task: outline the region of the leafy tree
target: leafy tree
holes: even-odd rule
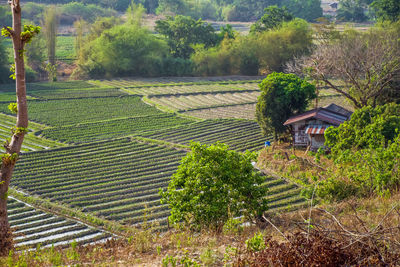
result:
[[[191,58],[195,65],[195,72],[199,75],[232,75],[236,74],[249,75],[256,75],[260,73],[266,73],[274,71],[282,71],[287,62],[291,60],[296,56],[308,55],[312,44],[312,33],[307,22],[300,19],[296,19],[283,24],[281,28],[264,32],[254,35],[249,35],[245,36],[237,35],[235,39],[225,38],[218,46],[209,48],[208,49],[203,46],[195,46],[195,52]]]
[[[143,28],[127,24],[114,26],[110,29],[103,31],[101,35],[88,43],[83,47],[82,56],[79,60],[78,67],[81,76],[98,77],[133,76],[134,75],[153,75],[157,74],[162,63],[161,60],[168,55],[168,46],[164,41],[157,38],[147,30]]]
[[[285,22],[292,20],[294,17],[285,7],[281,8],[277,6],[270,6],[264,10],[265,12],[261,19],[251,26],[250,32],[253,33],[257,32],[261,32],[279,27]]]
[[[160,13],[164,13],[173,15],[180,14],[184,14],[186,13],[188,8],[185,0],[159,0],[159,5],[156,12],[159,14]]]
[[[48,59],[50,64],[55,65],[56,63],[56,45],[57,35],[58,23],[59,23],[58,19],[58,15],[56,10],[54,6],[52,7],[47,8],[44,14],[43,25],[43,31],[46,42],[47,52]]]
[[[258,101],[256,107],[256,115],[257,121],[261,128],[263,133],[266,135],[273,133],[276,141],[278,138],[278,134],[286,131],[286,127],[283,124],[289,117],[295,114],[305,112],[310,100],[316,98],[315,86],[300,78],[293,74],[278,73],[274,72],[266,77],[260,84],[261,94],[258,98]]]
[[[288,11],[292,13],[295,17],[304,19],[308,21],[314,21],[319,18],[324,16],[323,15],[323,10],[321,6],[321,0],[283,0],[281,5],[287,7]]]
[[[333,157],[336,171],[331,174],[329,178],[320,183],[317,191],[317,195],[327,198],[338,200],[356,195],[365,196],[369,196],[372,194],[386,194],[392,190],[396,190],[400,184],[400,171],[399,167],[400,157],[400,116],[400,105],[391,103],[373,108],[369,106],[356,110],[352,115],[350,120],[345,122],[336,128],[330,127],[325,133],[325,144],[331,148],[331,156]]]
[[[367,7],[366,3],[365,5],[361,0],[341,0],[339,3],[339,9],[337,10],[337,14],[336,18],[340,20],[358,22],[362,22],[367,20],[368,18],[365,14],[365,10]]]
[[[400,105],[394,103],[375,107],[367,106],[357,110],[352,114],[351,119],[345,122],[336,128],[328,128],[325,134],[326,145],[331,148],[332,154],[336,156],[343,154],[346,150],[368,148],[386,147],[389,141],[393,141],[398,134],[397,130],[400,130]]]
[[[267,208],[265,197],[267,188],[261,186],[264,181],[264,177],[257,172],[252,165],[253,155],[249,153],[243,154],[231,150],[224,144],[217,143],[209,146],[198,143],[191,143],[191,151],[182,160],[180,165],[171,180],[166,191],[160,190],[163,202],[168,203],[171,210],[170,222],[175,223],[184,222],[190,225],[205,228],[215,227],[217,230],[221,230],[226,221],[230,218],[239,216],[243,214],[247,218],[254,220],[261,216]]]
[[[22,26],[21,19],[21,6],[19,0],[13,0],[9,2],[12,14],[12,27],[5,26],[1,31],[3,36],[11,38],[13,43],[15,64],[14,65],[14,75],[16,82],[16,90],[17,102],[9,104],[9,109],[16,113],[17,119],[15,127],[12,130],[12,135],[11,139],[3,144],[5,150],[3,154],[0,154],[0,242],[0,256],[8,255],[9,251],[12,247],[12,236],[8,220],[7,209],[7,204],[8,190],[15,164],[19,156],[24,138],[28,125],[28,114],[26,93],[25,74],[24,53],[25,45],[30,42],[33,37],[40,32],[40,27],[36,27],[31,25],[26,25]]]
[[[376,0],[371,4],[371,8],[375,11],[375,13],[379,20],[388,20],[392,22],[398,21],[400,18],[400,1],[396,0]]]
[[[178,15],[174,17],[169,17],[164,20],[157,20],[155,30],[166,38],[167,41],[170,48],[171,53],[174,57],[189,58],[194,51],[191,45],[198,44],[204,44],[205,47],[215,46],[219,40],[219,36],[215,33],[215,29],[210,25],[202,21],[201,19],[197,20],[186,16]]]

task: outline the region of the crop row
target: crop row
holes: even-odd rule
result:
[[[70,99],[79,98],[102,97],[112,97],[126,95],[123,91],[115,88],[89,88],[87,89],[69,89],[47,90],[42,90],[32,91],[28,93],[35,98],[50,100],[55,99]]]
[[[104,80],[90,81],[92,84],[100,86],[122,87],[126,88],[133,87],[158,86],[183,85],[208,84],[219,83],[232,84],[248,82],[259,82],[262,77],[246,76],[226,76],[222,77],[168,77],[146,78],[124,79]]]
[[[204,94],[182,95],[163,97],[150,97],[149,99],[153,102],[159,105],[164,106],[170,109],[175,110],[188,110],[197,108],[208,107],[221,106],[229,104],[234,104],[255,103],[259,94],[258,90],[253,92],[246,92],[224,93]]]
[[[98,86],[85,81],[63,81],[61,82],[47,82],[27,83],[26,86],[28,95],[31,91],[44,90],[48,90],[69,89],[74,89],[93,88]],[[14,92],[15,94],[15,83],[9,83],[11,84],[6,84],[0,85],[0,91],[5,92]]]
[[[168,129],[143,135],[144,137],[162,140],[174,143],[178,143],[186,145],[190,143],[190,141],[195,141],[210,144],[218,141],[229,145],[231,149],[242,151],[247,150],[256,150],[262,148],[266,139],[271,139],[262,136],[260,129],[257,123],[253,121],[243,120],[235,120],[221,119],[219,120],[207,120],[190,124],[184,127],[180,127],[173,129]]]
[[[35,100],[29,101],[29,105],[30,119],[34,121],[53,126],[61,126],[107,120],[126,117],[145,116],[159,114],[160,112],[155,108],[145,104],[141,101],[140,97],[130,96],[126,96],[124,97],[116,97],[69,99],[41,101]],[[6,106],[0,105],[0,112],[6,113],[10,113]]]
[[[175,171],[185,152],[154,145],[144,144],[124,138],[116,140],[68,147],[24,154],[15,170],[15,177],[12,181],[13,186],[17,186],[27,192],[80,209],[84,212],[89,212],[100,217],[118,221],[125,224],[136,224],[145,221],[159,220],[161,225],[165,225],[169,212],[168,206],[160,203],[159,189],[167,187],[171,176]],[[266,198],[270,201],[269,206],[277,210],[305,205],[305,200],[299,196],[299,190],[294,184],[288,184],[283,180],[268,177],[264,185],[270,189]],[[240,120],[218,120],[213,123],[226,130],[224,131],[248,127],[252,122]],[[197,129],[209,129],[213,127],[212,121],[199,122]],[[50,217],[41,218],[66,227],[67,225]],[[27,213],[27,208],[20,211]],[[35,214],[40,218],[41,214]]]
[[[203,119],[218,119],[231,118],[242,119],[255,120],[255,114],[256,104],[245,104],[243,105],[238,105],[219,107],[213,108],[209,108],[193,110],[185,112],[183,114]]]
[[[147,201],[159,201],[158,190],[166,187],[172,174],[176,169],[185,152],[154,145],[140,143],[123,138],[124,139],[100,143],[96,146],[80,146],[78,150],[73,147],[43,152],[36,152],[24,154],[16,168],[12,184],[31,194],[36,194],[51,200],[80,208],[85,211],[91,210],[95,215],[110,218],[131,212],[140,212],[145,209]],[[104,150],[100,149],[101,143],[108,147]],[[104,205],[112,201],[113,206]],[[115,147],[109,144],[115,143]]]
[[[22,147],[22,151],[26,152],[27,151],[34,151],[64,146],[64,144],[50,140],[37,137],[31,129],[25,136],[24,141]],[[15,118],[13,117],[2,114],[0,114],[0,143],[10,139],[12,134],[11,130],[15,125]],[[32,126],[35,128],[35,125]]]
[[[204,84],[182,85],[159,86],[149,87],[140,87],[130,88],[124,89],[132,94],[143,95],[155,95],[178,94],[208,92],[226,92],[233,91],[254,90],[258,90],[257,83],[235,84],[228,84],[230,85],[224,84],[215,83],[211,84]]]
[[[112,237],[112,235],[90,227],[79,222],[68,219],[38,210],[33,207],[26,204],[13,198],[9,198],[7,207],[8,211],[10,224],[16,237],[14,239],[16,246],[22,248],[29,247],[36,247],[39,243],[41,246],[60,245],[66,245],[74,241],[74,240],[81,244],[93,243],[97,241],[103,241]]]
[[[118,137],[135,134],[138,133],[164,129],[188,124],[192,122],[191,120],[167,114],[160,114],[162,115],[145,116],[111,120],[69,126],[49,128],[38,133],[47,138],[64,142],[72,143],[89,142],[96,140],[108,139]]]

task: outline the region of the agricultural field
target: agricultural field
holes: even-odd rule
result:
[[[68,143],[75,143],[90,142],[96,140],[100,140],[132,135],[136,135],[152,131],[165,129],[166,128],[172,128],[185,125],[193,122],[189,119],[181,118],[171,114],[161,114],[157,115],[118,119],[75,125],[50,128],[37,132],[38,135],[55,140],[57,140]]]
[[[158,110],[150,106],[143,103],[139,97],[131,96],[124,97],[104,97],[92,98],[70,99],[61,99],[45,101],[29,101],[30,120],[47,125],[54,126],[61,126],[72,125],[91,122],[122,118],[159,114]],[[0,112],[10,113],[6,105],[0,107]]]
[[[187,152],[151,144],[147,144],[125,138],[110,141],[74,146],[50,151],[25,154],[18,163],[12,183],[19,188],[30,194],[36,194],[53,201],[80,208],[86,212],[90,212],[99,217],[131,224],[142,222],[146,209],[152,214],[148,214],[149,218],[166,218],[169,213],[167,206],[160,204],[158,192],[159,188],[165,188],[172,174],[176,170],[180,160]]]
[[[182,84],[191,85],[195,84],[204,83],[211,84],[212,82],[221,83],[221,82],[228,83],[241,83],[251,81],[259,81],[265,77],[262,76],[225,76],[221,77],[168,77],[146,78],[130,78],[107,80],[94,80],[88,81],[93,84],[101,87],[105,86],[121,88],[137,87],[150,86],[162,86]]]
[[[112,237],[112,235],[108,233],[86,225],[74,220],[68,219],[39,210],[25,203],[10,197],[7,205],[9,217],[9,221],[15,236],[14,240],[17,248],[21,249],[28,248],[35,248],[39,243],[42,247],[55,246],[66,246],[73,242],[80,244],[92,244],[98,242],[104,242]]]
[[[58,37],[57,35],[56,46],[56,59],[70,64],[74,62],[76,60],[75,43],[75,36],[69,35],[59,35]]]
[[[161,145],[142,143],[133,139],[123,138],[112,141],[93,143],[58,149],[52,151],[34,152],[25,154],[17,166],[12,184],[27,193],[41,196],[53,202],[61,203],[105,219],[118,221],[123,224],[135,225],[146,220],[158,220],[161,226],[165,226],[169,211],[167,206],[160,203],[159,189],[167,187],[170,177],[177,169],[180,159],[185,155],[186,151],[166,147]],[[299,188],[293,184],[288,184],[285,180],[268,177],[264,185],[270,189],[267,198],[271,200],[270,209],[276,211],[295,208],[306,204],[305,199],[299,196]]]
[[[252,92],[243,92],[221,93],[190,94],[188,95],[166,96],[157,96],[149,97],[149,101],[156,104],[167,108],[168,109],[178,111],[184,111],[201,108],[210,107],[225,106],[230,105],[245,104],[256,103],[258,97],[260,93],[257,90]]]
[[[145,221],[157,221],[163,229],[170,211],[166,205],[160,203],[159,189],[167,186],[171,176],[175,172],[191,141],[196,141],[209,144],[219,141],[238,151],[259,151],[270,138],[262,136],[259,126],[254,120],[254,109],[259,91],[256,79],[233,77],[191,78],[124,79],[109,81],[83,81],[28,84],[30,129],[24,144],[24,152],[17,164],[11,186],[25,193],[78,210],[99,218],[135,226]],[[271,212],[291,210],[306,205],[305,199],[299,195],[300,188],[281,179],[266,177],[265,184],[269,189],[267,197]],[[0,139],[10,138],[9,129],[16,120],[7,109],[8,100],[5,95],[0,105]],[[44,238],[34,237],[42,233],[36,221],[23,242],[34,244],[37,240],[46,241],[51,234],[45,230]],[[13,85],[0,86],[0,92],[11,95],[15,89]],[[66,227],[70,225],[77,231],[82,227],[67,220],[60,223]],[[55,244],[63,244],[64,240],[58,240]],[[79,231],[76,239],[81,240]]]
[[[255,120],[255,114],[256,104],[245,104],[243,105],[236,105],[220,107],[212,108],[195,109],[190,111],[184,112],[182,114],[203,119],[224,119],[231,118],[240,119]]]
[[[65,144],[58,142],[46,139],[40,138],[34,135],[36,132],[41,130],[44,126],[34,123],[30,123],[28,133],[25,137],[24,142],[22,146],[22,151],[26,152],[29,151],[34,151],[53,148],[65,146]],[[0,114],[0,142],[3,142],[11,137],[11,130],[15,125],[15,118],[11,116]]]
[[[253,121],[244,120],[220,119],[218,120],[206,120],[179,127],[173,129],[163,130],[148,134],[144,134],[141,136],[148,138],[186,145],[193,141],[209,144],[217,142],[217,141],[228,144],[231,149],[242,151],[248,150],[253,151],[261,150],[266,140],[271,140],[271,137],[266,138],[262,136],[261,132],[257,123]]]
[[[144,95],[165,95],[163,96],[183,94],[187,95],[192,93],[215,92],[225,92],[248,91],[259,91],[257,82],[248,82],[244,83],[221,83],[199,84],[184,84],[161,86],[147,86],[126,88],[123,90],[131,94]]]

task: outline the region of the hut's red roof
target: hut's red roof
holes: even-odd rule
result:
[[[288,125],[301,121],[308,119],[318,119],[327,123],[338,126],[339,125],[348,119],[348,117],[347,116],[337,112],[331,110],[326,108],[320,107],[295,116],[290,117],[284,124],[284,125]]]

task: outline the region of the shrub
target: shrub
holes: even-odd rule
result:
[[[160,190],[163,203],[168,203],[171,210],[170,222],[175,223],[184,222],[196,228],[203,228],[210,227],[220,231],[229,218],[239,216],[243,214],[247,219],[258,219],[267,208],[266,201],[263,197],[266,195],[266,188],[261,186],[265,179],[252,167],[251,161],[256,157],[250,153],[242,154],[235,151],[229,150],[227,145],[219,143],[213,144],[209,146],[198,143],[191,143],[191,151],[183,158],[166,191]]]

